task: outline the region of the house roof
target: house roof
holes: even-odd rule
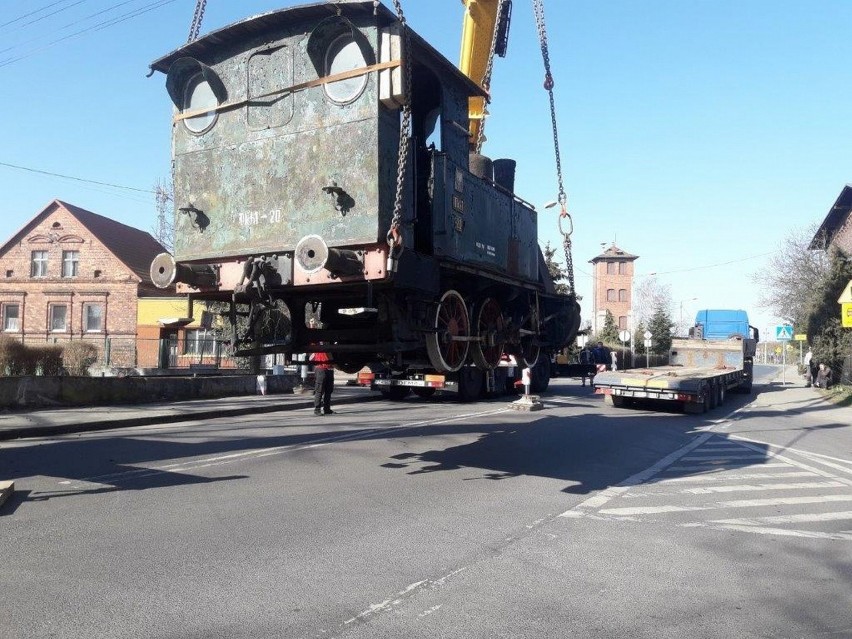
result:
[[[639,256],[628,253],[613,243],[613,244],[602,253],[588,261],[594,263],[601,261],[615,260],[628,261],[632,261],[638,259]]]
[[[845,222],[852,211],[852,185],[846,185],[841,191],[834,204],[827,214],[819,228],[815,234],[809,246],[809,250],[827,250],[839,229],[842,228]]]
[[[69,212],[111,252],[115,257],[129,268],[139,279],[140,283],[151,284],[150,266],[154,256],[167,250],[149,233],[123,224],[111,219],[57,199],[49,204],[0,247],[2,253],[9,245],[18,241],[43,219],[60,207]]]

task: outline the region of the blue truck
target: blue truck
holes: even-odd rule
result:
[[[723,403],[728,392],[752,393],[753,363],[759,339],[758,330],[749,324],[747,313],[743,310],[710,309],[699,311],[687,338],[673,338],[668,365],[645,368],[601,372],[594,379],[595,392],[604,395],[606,403],[618,407],[628,407],[637,400],[655,400],[681,403],[686,413],[703,413]]]

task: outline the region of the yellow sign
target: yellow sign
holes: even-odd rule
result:
[[[843,327],[852,328],[852,302],[845,302],[841,304],[841,318]]]
[[[842,304],[847,303],[852,303],[852,280],[851,280],[845,287],[843,292],[840,297],[837,301]]]
[[[807,335],[805,334],[795,334],[794,336],[794,340],[799,341],[807,341]]]

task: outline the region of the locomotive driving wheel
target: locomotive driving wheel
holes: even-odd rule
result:
[[[469,350],[470,320],[464,300],[460,294],[453,290],[449,290],[444,293],[433,314],[432,331],[426,337],[427,353],[431,364],[438,372],[456,372],[465,364]]]
[[[532,368],[537,363],[540,353],[538,323],[538,314],[534,311],[524,319],[520,329],[520,350],[523,361],[527,367]]]
[[[493,298],[485,298],[479,306],[475,314],[474,329],[478,341],[474,342],[472,350],[472,359],[477,367],[483,369],[493,369],[498,365],[503,353],[505,342],[505,324],[499,303]]]

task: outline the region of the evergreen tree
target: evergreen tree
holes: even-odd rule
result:
[[[639,322],[634,332],[633,336],[634,350],[636,354],[645,355],[647,351],[644,345],[644,333],[646,329],[643,322]]]
[[[551,278],[554,283],[557,294],[566,295],[569,293],[568,285],[562,282],[567,279],[567,269],[563,268],[560,263],[555,260],[555,256],[557,249],[551,247],[549,240],[543,250],[544,260]]]
[[[618,329],[615,323],[614,317],[610,310],[607,309],[605,318],[604,325],[598,337],[600,341],[602,341],[609,346],[618,346],[619,342]]]
[[[823,281],[815,283],[814,301],[807,319],[807,329],[808,341],[812,344],[814,361],[827,363],[835,373],[835,381],[839,380],[844,358],[852,355],[852,330],[843,328],[840,319],[840,307],[836,301],[852,278],[852,263],[843,252],[834,248],[830,253],[830,267]]]
[[[672,340],[671,330],[674,324],[667,310],[663,307],[657,307],[649,321],[648,328],[652,334],[652,340],[651,352],[655,354],[662,355],[668,353],[671,346]]]

